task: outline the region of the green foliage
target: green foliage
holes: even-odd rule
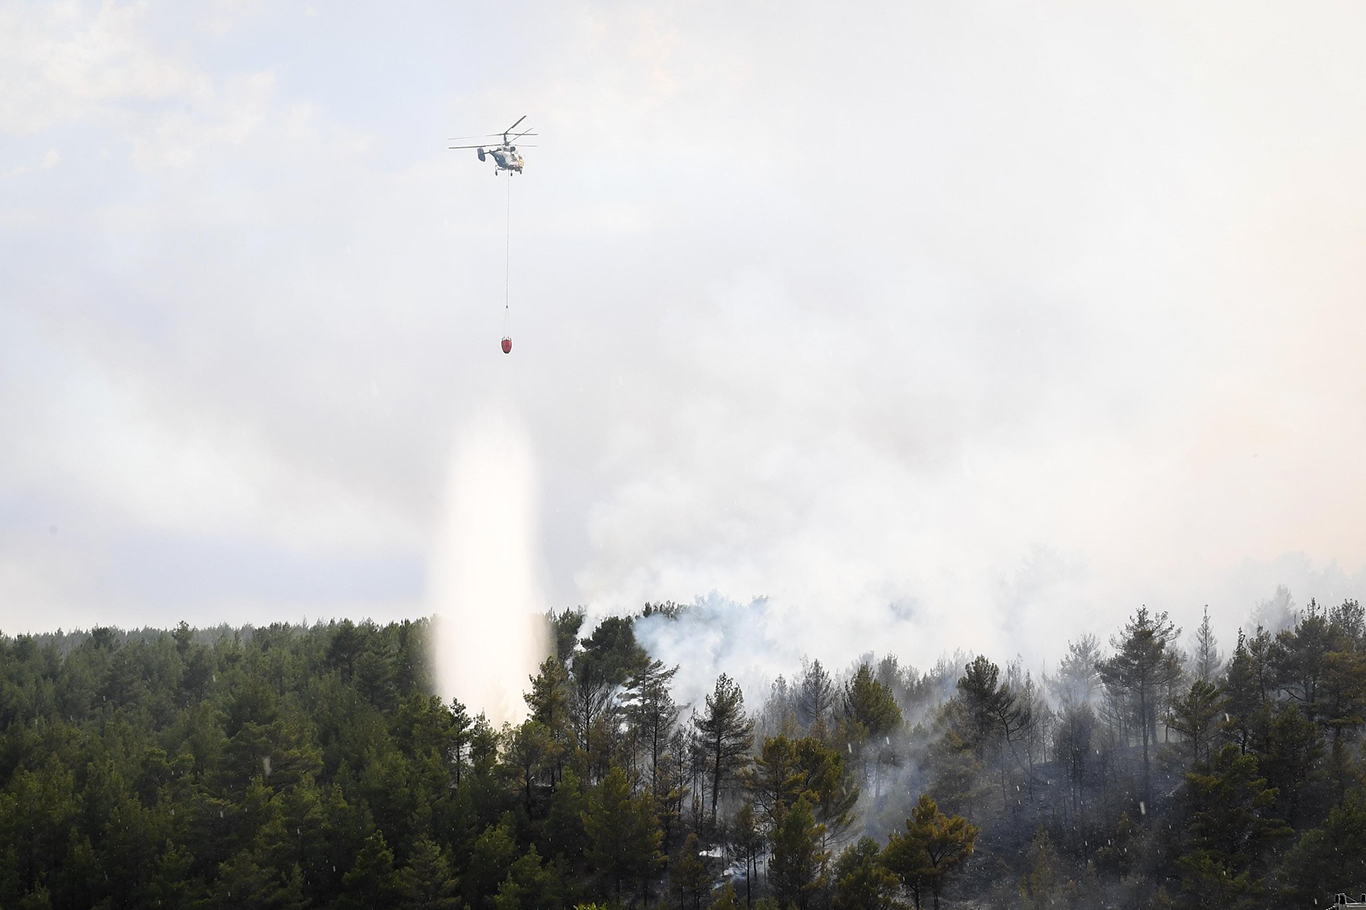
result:
[[[1138,839],[1138,831],[1127,811],[1121,813],[1115,825],[1112,837],[1108,838],[1105,845],[1097,850],[1095,856],[1096,865],[1102,870],[1116,878],[1122,879],[1130,873],[1136,858],[1134,854]]]
[[[1270,722],[1272,699],[1275,687],[1273,671],[1270,657],[1271,641],[1270,635],[1260,628],[1250,639],[1240,631],[1237,642],[1226,673],[1227,715],[1224,728],[1244,752],[1264,749]]]
[[[571,665],[572,695],[571,713],[580,752],[577,757],[581,771],[591,776],[605,775],[612,760],[618,709],[616,691],[650,663],[649,657],[635,639],[632,619],[625,617],[608,617],[601,622],[590,637],[580,640],[584,650],[574,653]]]
[[[583,819],[588,809],[588,800],[578,776],[572,769],[566,769],[551,801],[543,832],[544,853],[549,856],[562,858],[568,862],[571,868],[577,868],[583,856],[587,837]]]
[[[569,674],[564,665],[558,658],[552,656],[545,659],[540,666],[538,674],[531,679],[531,687],[524,697],[531,712],[531,718],[552,731],[564,731],[570,723],[571,686]]]
[[[459,906],[457,886],[445,857],[436,843],[428,837],[422,836],[415,841],[408,864],[400,871],[396,885],[396,891],[403,905],[414,910],[451,910]]]
[[[1167,613],[1150,614],[1145,607],[1140,607],[1112,643],[1117,653],[1108,659],[1098,662],[1097,669],[1103,683],[1112,696],[1125,706],[1138,723],[1143,747],[1143,791],[1145,803],[1152,803],[1149,746],[1156,737],[1157,719],[1163,714],[1162,705],[1167,692],[1182,676],[1179,658],[1172,645],[1181,632],[1169,619]]]
[[[343,877],[344,894],[338,901],[338,907],[366,908],[393,905],[401,894],[401,884],[394,868],[394,858],[381,832],[375,831],[367,838],[352,867]]]
[[[696,910],[700,910],[710,887],[711,876],[706,864],[699,855],[700,848],[697,833],[690,833],[674,859],[670,874],[671,881],[678,894],[680,906]]]
[[[508,816],[497,824],[489,826],[474,842],[461,878],[464,901],[471,908],[492,907],[496,895],[518,856],[519,850],[513,831],[513,819]]]
[[[1268,731],[1266,751],[1260,761],[1260,766],[1266,775],[1268,785],[1278,791],[1277,811],[1292,825],[1297,821],[1304,798],[1319,775],[1316,771],[1325,752],[1323,739],[1319,728],[1292,703],[1276,713]]]
[[[971,819],[975,807],[988,789],[985,782],[986,769],[973,747],[972,742],[959,734],[954,721],[950,720],[944,734],[932,747],[930,757],[933,770],[933,791],[936,797],[952,811],[962,810]],[[945,712],[946,716],[954,714],[955,703],[951,702]]]
[[[897,878],[882,862],[881,847],[876,840],[865,836],[844,851],[835,862],[834,873],[835,886],[833,902],[834,910],[892,910],[896,906],[895,897],[899,882]]]
[[[1251,755],[1241,754],[1236,745],[1228,744],[1215,755],[1207,771],[1188,773],[1186,799],[1190,813],[1188,846],[1177,863],[1183,873],[1182,889],[1199,904],[1212,900],[1228,905],[1261,891],[1254,872],[1255,865],[1272,840],[1290,834],[1291,829],[1270,813],[1278,795],[1259,774],[1257,759]]]
[[[822,666],[818,659],[805,666],[798,686],[795,708],[796,720],[803,732],[811,732],[819,737],[824,735],[826,723],[835,703],[835,687],[830,675]]]
[[[742,905],[734,888],[730,883],[725,883],[709,906],[709,910],[738,910]]]
[[[1076,891],[1075,883],[1062,879],[1060,873],[1060,858],[1045,828],[1041,827],[1037,832],[1028,851],[1029,872],[1019,880],[1017,887],[1024,910],[1041,910],[1070,902]]]
[[[574,672],[599,679],[610,685],[622,685],[637,671],[648,664],[650,658],[636,640],[632,621],[629,617],[611,616],[602,620],[591,636],[581,641],[584,650],[574,658]]]
[[[795,741],[784,736],[767,737],[746,779],[764,810],[770,826],[776,827],[782,815],[801,798],[806,798],[825,834],[838,841],[853,823],[853,811],[860,792],[845,761],[845,753],[811,735]]]
[[[566,609],[558,614],[547,613],[546,617],[551,626],[552,639],[555,645],[555,656],[559,663],[567,664],[573,655],[578,642],[578,635],[585,618],[585,612],[580,609]]]
[[[583,813],[583,822],[588,841],[588,859],[599,875],[609,883],[614,897],[620,899],[623,884],[641,882],[654,874],[664,860],[659,850],[662,837],[649,796],[634,796],[622,768],[613,768],[599,787],[589,797],[587,810]]]
[[[820,847],[824,828],[816,822],[811,805],[802,795],[790,809],[785,810],[777,821],[772,838],[773,852],[769,867],[769,878],[780,904],[805,910],[813,901],[814,893],[825,885],[825,876],[828,853]]]
[[[562,910],[593,898],[621,908],[664,902],[671,906],[852,908],[893,906],[892,884],[911,902],[928,904],[947,888],[975,904],[1262,907],[1278,899],[1306,905],[1365,878],[1366,803],[1361,746],[1366,699],[1366,615],[1351,601],[1329,611],[1311,605],[1285,633],[1242,635],[1221,677],[1211,636],[1196,680],[1157,685],[1175,654],[1163,641],[1169,623],[1139,611],[1106,659],[1090,637],[1077,642],[1046,685],[1059,701],[1053,716],[1022,667],[956,657],[920,674],[887,656],[834,677],[812,660],[793,686],[775,684],[759,745],[738,684],[725,675],[683,724],[672,691],[675,671],[644,654],[628,617],[606,622],[581,640],[581,612],[552,618],[565,650],[530,679],[527,722],[502,727],[432,693],[427,622],[159,630],[107,630],[0,639],[0,907],[421,907]],[[1136,669],[1156,649],[1165,653],[1142,696],[1123,672],[1101,681],[1095,665]],[[1139,747],[1145,730],[1165,742],[1147,800]],[[900,800],[929,790],[937,798],[909,808]],[[729,887],[713,888],[727,869],[745,873]],[[885,848],[865,836],[892,830]]]
[[[1366,789],[1357,789],[1329,813],[1323,825],[1305,834],[1286,854],[1281,866],[1282,896],[1286,904],[1309,905],[1341,890],[1346,882],[1366,882],[1366,852],[1361,848],[1366,842]]]
[[[625,707],[625,714],[634,739],[632,751],[642,756],[649,770],[649,792],[657,798],[664,797],[666,789],[661,774],[671,736],[682,708],[673,699],[669,687],[679,668],[666,669],[661,661],[655,660],[636,667],[628,682],[628,697]]]
[[[966,665],[964,672],[957,684],[959,710],[954,717],[954,727],[968,748],[972,750],[979,760],[985,760],[995,747],[1002,730],[1002,719],[1013,715],[1015,702],[1007,686],[999,682],[999,667],[983,656],[978,656]]]
[[[758,864],[766,845],[767,841],[760,819],[753,802],[745,801],[737,812],[732,827],[731,834],[734,856],[745,865],[745,893],[747,906],[752,903],[754,880],[757,876]]]
[[[720,794],[730,781],[740,774],[748,763],[747,754],[752,743],[754,723],[745,713],[743,694],[738,685],[725,673],[717,679],[713,692],[705,697],[705,712],[696,720],[696,740],[699,751],[704,754],[711,777],[711,815],[714,824]]]
[[[1192,683],[1186,695],[1173,701],[1167,721],[1169,727],[1188,739],[1191,751],[1190,761],[1192,765],[1208,760],[1214,732],[1217,727],[1217,719],[1222,713],[1224,705],[1223,693],[1219,686],[1212,682],[1197,678]]]
[[[844,688],[844,708],[846,715],[862,737],[884,737],[902,724],[901,712],[890,689],[874,678],[870,667],[866,663],[860,665],[853,678]]]
[[[904,889],[911,895],[918,910],[925,895],[932,896],[936,909],[946,883],[959,866],[973,853],[980,830],[959,816],[946,816],[929,796],[922,794],[911,817],[906,820],[904,833],[893,832],[884,851],[884,864],[900,881]]]
[[[543,865],[537,849],[533,846],[512,864],[493,901],[494,910],[536,910],[554,902],[558,884],[554,870]]]

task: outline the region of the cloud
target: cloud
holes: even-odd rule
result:
[[[153,47],[145,27],[151,10],[147,4],[86,3],[64,2],[51,4],[11,6],[0,13],[0,107],[0,133],[29,136],[62,123],[118,114],[121,107],[142,102],[191,104],[207,100],[211,94],[209,80],[186,63]]]
[[[60,153],[55,149],[49,149],[38,164],[20,164],[0,173],[0,180],[4,180],[51,169],[59,166],[61,159]]]

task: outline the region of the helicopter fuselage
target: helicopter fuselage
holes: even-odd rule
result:
[[[487,149],[479,148],[478,152],[480,160],[485,160],[486,156],[492,157],[496,165],[496,170],[505,170],[521,173],[524,165],[524,160],[516,151],[515,146],[503,145]]]

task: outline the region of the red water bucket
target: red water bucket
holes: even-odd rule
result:
[[[510,336],[504,336],[501,341],[501,347],[504,354],[509,354],[512,349],[512,340]]]

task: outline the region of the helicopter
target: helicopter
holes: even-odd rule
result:
[[[452,146],[448,149],[477,149],[479,161],[485,161],[487,157],[492,157],[495,163],[495,176],[502,170],[522,174],[524,159],[517,152],[517,148],[512,142],[523,137],[539,135],[529,130],[518,133],[513,132],[526,118],[525,114],[500,134],[487,134],[488,137],[502,136],[502,144],[491,148],[487,145],[472,145]],[[468,137],[455,137],[447,141],[456,141],[480,137],[470,136]]]

